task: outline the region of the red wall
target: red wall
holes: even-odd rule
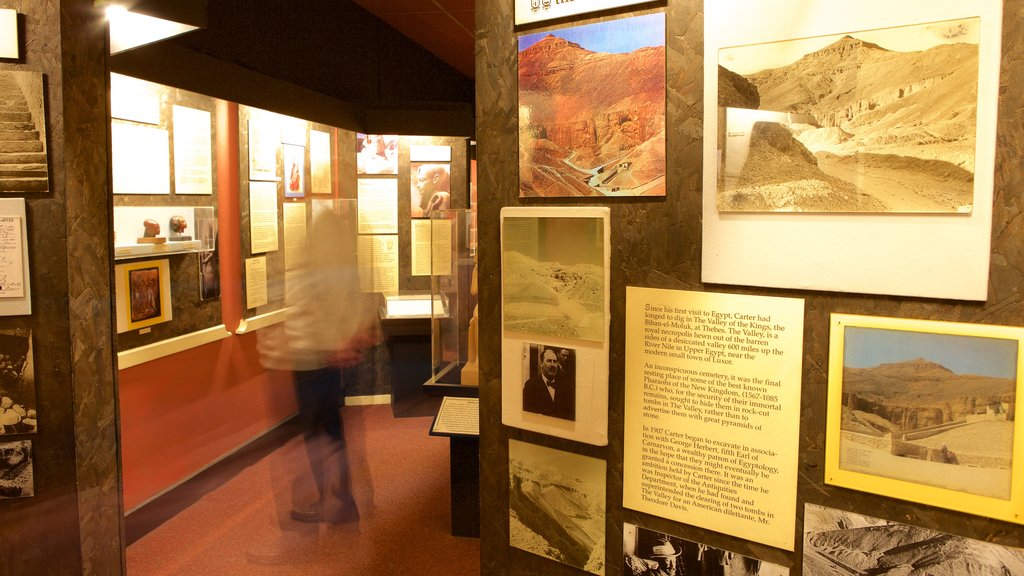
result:
[[[124,507],[128,512],[164,490],[186,479],[264,432],[297,411],[290,380],[285,373],[266,373],[260,366],[255,334],[234,335],[226,339],[120,371],[119,375]]]

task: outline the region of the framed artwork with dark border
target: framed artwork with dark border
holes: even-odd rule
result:
[[[1016,523],[1024,523],[1024,490],[1020,483],[1024,428],[1015,426],[1020,414],[1021,343],[1024,339],[1024,328],[1004,326],[834,314],[831,323],[825,481],[830,484]]]
[[[118,333],[149,327],[172,319],[172,311],[169,270],[169,263],[167,259],[124,263],[115,267],[115,283],[117,303],[117,317]]]

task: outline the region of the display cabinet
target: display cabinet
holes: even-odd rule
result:
[[[469,210],[460,209],[434,212],[431,221],[431,295],[435,304],[431,320],[432,372],[431,385],[460,386],[464,384],[476,384],[475,380],[464,383],[462,375],[467,362],[475,361],[475,338],[470,338],[470,326],[474,311],[476,298],[473,289],[474,260],[470,244],[471,214]]]

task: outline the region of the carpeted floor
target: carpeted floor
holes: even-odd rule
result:
[[[428,436],[431,417],[393,419],[389,405],[345,407],[342,411],[352,473],[353,492],[361,514],[358,523],[338,526],[297,522],[286,518],[291,506],[294,477],[302,478],[298,499],[314,494],[302,440],[298,437],[251,466],[127,548],[128,576],[200,575],[298,575],[305,576],[363,574],[394,575],[479,575],[480,556],[479,539],[451,536],[448,438]],[[290,550],[286,564],[272,566],[256,565],[247,560],[247,550],[271,550],[283,541]]]

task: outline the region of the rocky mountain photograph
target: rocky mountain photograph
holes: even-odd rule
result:
[[[979,33],[979,18],[958,20],[722,49],[719,54],[720,153],[717,202],[720,211],[967,213],[973,208]]]
[[[520,36],[518,60],[520,197],[606,196],[663,196],[665,192],[665,15],[658,13]]]
[[[805,505],[804,523],[803,574],[818,576],[883,575],[894,576],[1004,576],[1014,574],[1024,574],[1024,551],[853,513],[815,505]]]
[[[605,285],[603,220],[599,218],[505,218],[503,222],[502,273],[502,306],[505,330],[510,332],[601,341],[605,334]]]
[[[855,327],[845,327],[841,398],[842,402],[840,468],[1008,499],[1015,419],[1017,340]]]
[[[602,576],[605,572],[605,464],[602,460],[517,441],[509,440],[509,468],[510,544],[515,547]]]

